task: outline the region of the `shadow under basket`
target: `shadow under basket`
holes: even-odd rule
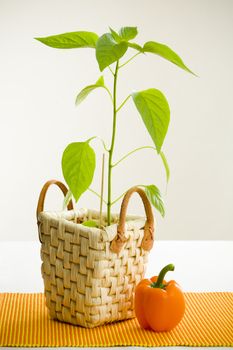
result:
[[[124,197],[121,207],[120,215],[112,214],[112,224],[108,226],[101,226],[101,228],[87,227],[81,224],[87,220],[99,220],[99,212],[87,209],[73,210],[73,206],[70,201],[67,211],[57,212],[43,211],[45,196],[50,185],[55,184],[60,187],[65,196],[67,190],[64,184],[56,180],[50,180],[44,186],[40,194],[37,210],[39,236],[41,243],[42,275],[44,282],[44,291],[46,299],[46,305],[52,318],[65,322],[89,328],[98,326],[107,323],[127,319],[134,317],[134,292],[136,286],[144,276],[149,252],[153,245],[154,237],[154,221],[151,206],[144,191],[136,187],[131,188]],[[134,192],[138,193],[143,201],[147,218],[136,216],[125,216],[129,199]],[[102,214],[102,219],[106,222],[106,214]]]

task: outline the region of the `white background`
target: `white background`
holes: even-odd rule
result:
[[[197,78],[183,71],[174,65],[152,54],[139,56],[119,73],[119,103],[133,90],[141,90],[153,87],[160,89],[167,97],[171,110],[171,121],[164,147],[171,169],[171,179],[166,193],[165,173],[160,159],[150,150],[141,151],[121,163],[114,173],[114,198],[134,184],[156,184],[164,195],[166,210],[166,219],[160,219],[159,214],[155,214],[158,222],[157,239],[189,240],[200,239],[232,239],[233,228],[232,207],[233,200],[232,131],[233,124],[232,107],[233,85],[233,0],[133,0],[91,0],[39,0],[0,0],[0,33],[1,43],[0,66],[0,150],[1,154],[0,189],[0,211],[1,219],[0,240],[37,240],[35,212],[39,192],[44,182],[51,178],[63,179],[60,164],[63,150],[69,142],[85,140],[97,134],[109,143],[112,118],[110,103],[105,91],[96,91],[78,108],[74,105],[75,97],[84,86],[95,82],[100,75],[93,49],[56,50],[45,46],[32,38],[72,31],[87,30],[102,34],[108,30],[108,25],[116,29],[122,26],[138,26],[139,34],[135,41],[140,44],[152,40],[167,44],[179,54],[191,70],[198,74]],[[143,124],[133,104],[130,100],[119,114],[116,144],[115,161],[134,148],[152,144]],[[61,210],[62,196],[53,188],[48,197],[46,208]],[[79,206],[98,208],[100,202],[90,193],[85,193],[79,202]],[[100,162],[91,188],[100,191]],[[130,207],[131,212],[142,213],[142,206],[136,197]],[[99,160],[102,153],[101,144],[94,140],[93,144]],[[106,82],[111,84],[111,75],[106,71]],[[119,211],[119,204],[114,210]]]

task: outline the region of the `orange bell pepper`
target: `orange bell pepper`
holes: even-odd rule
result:
[[[151,329],[155,331],[168,331],[174,328],[181,320],[185,311],[185,301],[183,293],[179,285],[173,280],[166,282],[164,279],[165,274],[169,271],[174,271],[174,264],[169,264],[162,269],[158,277],[156,275],[150,279],[144,279],[136,286],[135,295],[135,310],[136,316],[141,327],[145,329]]]

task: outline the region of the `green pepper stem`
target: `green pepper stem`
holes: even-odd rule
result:
[[[167,272],[170,271],[174,271],[175,267],[173,264],[168,264],[170,265],[167,265],[160,271],[157,281],[152,283],[151,286],[151,287],[156,288],[163,288],[166,286],[163,283],[164,278]]]

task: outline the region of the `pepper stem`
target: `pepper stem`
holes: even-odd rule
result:
[[[164,278],[167,272],[170,271],[174,271],[175,267],[173,264],[168,264],[170,265],[167,265],[160,271],[157,281],[152,283],[150,286],[154,288],[162,288],[162,289],[166,286],[163,283]]]

